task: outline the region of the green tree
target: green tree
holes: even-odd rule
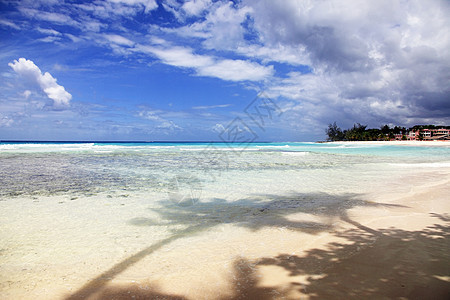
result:
[[[360,123],[356,123],[352,128],[346,131],[345,135],[345,139],[351,141],[353,141],[364,140],[365,134],[365,130],[367,126],[368,125],[361,125]]]
[[[329,124],[326,133],[328,136],[327,140],[330,141],[339,141],[343,140],[344,136],[344,135],[340,127],[337,126],[336,122],[332,123],[334,124]]]
[[[386,135],[388,135],[390,133],[391,129],[388,125],[385,125],[381,127],[381,132]]]
[[[367,129],[365,133],[365,140],[372,141],[376,141],[380,139],[383,135],[382,136],[381,130],[377,129]]]

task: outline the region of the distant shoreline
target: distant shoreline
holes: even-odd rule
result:
[[[444,141],[446,140],[442,141],[340,141],[326,142],[324,143],[333,144],[346,144],[371,145],[390,145],[411,146],[450,146],[450,141]]]

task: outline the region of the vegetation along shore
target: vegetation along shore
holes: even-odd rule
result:
[[[381,126],[380,129],[374,128],[367,129],[367,125],[362,125],[359,123],[354,124],[352,128],[342,130],[335,122],[333,124],[329,124],[326,132],[327,136],[327,141],[390,141],[401,140],[418,141],[416,140],[425,141],[450,140],[450,126],[424,125],[418,125],[408,128],[397,126],[391,127],[388,125]]]

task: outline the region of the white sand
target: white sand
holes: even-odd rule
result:
[[[331,178],[322,178],[324,186],[334,180],[327,193],[306,197],[291,191],[273,190],[272,200],[267,207],[235,206],[227,204],[211,206],[203,202],[187,208],[177,207],[161,215],[153,201],[162,195],[134,193],[131,198],[124,195],[84,197],[71,200],[71,196],[29,198],[23,197],[0,202],[0,299],[220,299],[310,299],[420,298],[445,299],[450,292],[449,222],[450,166],[437,164],[430,168],[404,168],[377,181],[364,182],[368,186],[363,193],[355,182],[354,195],[338,188],[340,184],[348,184],[372,174],[368,165],[368,173],[340,179],[341,169],[327,174]],[[218,188],[216,194],[234,195],[224,187]],[[245,188],[246,182],[232,189]],[[270,182],[260,181],[269,187]],[[184,224],[174,224],[181,219]]]
[[[341,144],[372,145],[391,145],[412,146],[441,146],[450,147],[450,141],[340,141],[338,142],[329,142],[327,143],[334,144]]]

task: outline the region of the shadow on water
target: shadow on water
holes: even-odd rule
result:
[[[270,264],[287,269],[294,277],[298,274],[312,275],[325,272],[325,276],[320,279],[311,279],[305,292],[311,296],[325,294],[316,287],[325,284],[336,285],[333,270],[328,274],[326,269],[318,267],[324,265],[335,266],[340,259],[358,247],[368,247],[373,244],[382,248],[391,241],[398,241],[392,245],[408,249],[418,243],[422,245],[430,238],[425,232],[376,231],[350,219],[347,214],[348,210],[357,206],[388,207],[398,208],[403,206],[370,202],[359,199],[358,195],[350,194],[337,196],[323,193],[312,194],[292,194],[284,196],[270,195],[257,195],[253,197],[230,202],[220,198],[190,206],[178,206],[168,201],[162,202],[162,207],[156,211],[164,221],[163,226],[174,225],[178,228],[185,228],[173,231],[172,235],[132,255],[90,281],[66,299],[130,299],[130,293],[135,293],[134,299],[184,299],[176,295],[165,295],[158,292],[156,286],[151,290],[142,290],[133,286],[112,289],[107,284],[118,275],[147,256],[164,246],[184,237],[198,234],[221,224],[228,223],[256,231],[266,227],[283,227],[310,234],[316,234],[333,229],[333,223],[338,220],[346,221],[358,228],[339,237],[347,239],[351,244],[330,244],[328,250],[311,250],[307,257],[285,256],[263,259],[256,264],[243,258],[236,261],[234,265],[235,276],[230,280],[234,285],[234,295],[222,299],[271,299],[280,295],[276,288],[260,288],[255,274],[257,267]],[[303,213],[319,217],[320,222],[293,221],[288,219],[288,214]],[[150,219],[141,217],[130,220],[129,223],[138,226],[159,226]],[[358,278],[357,272],[349,270],[349,276]],[[360,289],[365,289],[363,278],[359,278]],[[293,282],[294,289],[299,287]],[[433,258],[439,260],[439,256]]]

